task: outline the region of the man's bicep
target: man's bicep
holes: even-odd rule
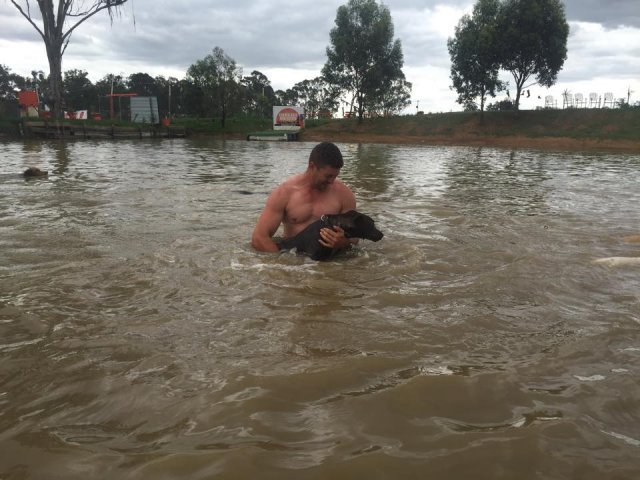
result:
[[[267,200],[263,211],[258,221],[256,228],[258,230],[263,234],[272,237],[276,232],[284,217],[285,207],[285,203],[283,202],[281,193],[276,191],[271,194]]]
[[[260,234],[268,237],[272,237],[277,231],[282,219],[282,215],[279,215],[278,212],[267,207],[266,206],[258,220],[256,227],[256,231]]]

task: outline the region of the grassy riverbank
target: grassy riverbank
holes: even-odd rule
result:
[[[338,141],[350,141],[392,143],[417,143],[447,145],[487,145],[540,148],[614,149],[640,152],[640,108],[627,109],[569,110],[550,110],[507,112],[486,112],[482,118],[479,113],[458,112],[371,119],[365,119],[361,125],[354,121],[339,120],[326,122],[315,126],[311,123],[301,136],[303,140],[332,139]]]
[[[640,151],[640,108],[621,109],[576,109],[497,112],[485,112],[482,116],[478,113],[460,112],[400,116],[383,118],[365,119],[360,123],[354,119],[307,120],[305,129],[299,137],[304,141],[323,141],[370,143],[407,143],[416,144],[492,146],[567,149]],[[182,125],[193,134],[223,135],[233,138],[246,138],[246,134],[250,132],[271,130],[271,119],[245,117],[228,120],[223,130],[218,122],[190,119],[178,119],[175,124]]]
[[[640,107],[621,109],[578,109],[496,112],[487,112],[482,116],[478,113],[458,112],[401,116],[384,118],[366,119],[361,123],[354,119],[307,120],[305,129],[299,137],[304,141],[317,141],[326,140],[340,142],[379,143],[411,143],[415,144],[493,146],[568,149],[640,151]],[[171,125],[184,128],[188,135],[209,135],[233,138],[245,138],[249,132],[272,130],[271,118],[246,117],[228,118],[223,129],[218,119],[177,118]],[[18,130],[0,119],[0,129],[9,135]],[[109,123],[102,120],[101,125]]]

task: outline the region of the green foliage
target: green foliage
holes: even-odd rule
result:
[[[146,73],[139,72],[132,74],[127,78],[126,83],[129,91],[137,93],[140,96],[158,96],[158,88],[155,79]]]
[[[478,0],[474,7],[472,15],[464,15],[461,19],[456,28],[454,37],[448,39],[447,45],[451,59],[451,76],[453,87],[458,94],[457,102],[465,107],[465,111],[471,111],[477,108],[476,99],[479,99],[480,111],[484,111],[485,102],[488,96],[495,97],[496,93],[504,88],[503,83],[497,79],[500,65],[497,48],[497,20],[500,7],[499,0]]]
[[[16,90],[17,86],[16,82],[15,75],[11,73],[9,68],[1,64],[0,65],[0,115],[5,116],[9,116],[15,113],[18,108]]]
[[[393,40],[394,30],[389,9],[373,0],[349,0],[348,4],[338,8],[334,27],[330,33],[331,46],[327,48],[327,61],[322,71],[323,76],[329,84],[334,85],[345,93],[351,95],[351,104],[357,103],[359,121],[362,122],[364,111],[375,107],[382,97],[390,92],[394,83],[400,80],[404,82],[404,75],[402,71],[403,57],[400,39]]]
[[[499,41],[497,48],[502,69],[509,71],[514,78],[516,89],[515,108],[518,109],[521,93],[527,80],[533,76],[538,84],[549,88],[554,84],[567,56],[567,43],[569,28],[566,18],[564,6],[560,0],[505,0],[498,17]]]
[[[399,113],[411,104],[410,98],[411,94],[412,84],[403,78],[396,78],[391,84],[388,89],[380,91],[376,96],[371,98],[371,105],[369,111],[376,116],[388,116]]]
[[[97,90],[88,77],[88,72],[81,70],[69,70],[64,73],[63,86],[64,105],[66,110],[73,111],[86,109],[90,111],[95,111],[98,105]]]
[[[304,80],[295,84],[292,88],[282,93],[281,97],[282,105],[297,105],[305,107],[306,118],[317,118],[320,111],[334,111],[338,109],[340,94],[340,89],[336,86],[329,83],[322,77],[317,77],[311,80]]]
[[[447,41],[452,64],[451,71],[453,87],[458,93],[457,101],[467,109],[479,98],[482,112],[486,97],[504,89],[505,85],[497,79],[499,71],[506,70],[514,77],[516,92],[514,108],[518,109],[521,94],[527,81],[533,76],[541,86],[549,87],[554,84],[567,56],[567,41],[569,29],[561,0],[478,0],[471,16],[466,15],[462,17],[456,29],[455,36]]]
[[[487,105],[486,111],[507,111],[514,110],[515,108],[513,102],[510,100],[506,99],[495,103]]]
[[[18,76],[20,75],[12,74],[10,68],[0,64],[0,100],[8,101],[17,99],[16,90],[20,90],[21,84],[25,81]]]
[[[201,90],[203,99],[208,107],[208,113],[219,116],[223,129],[228,115],[239,112],[241,107],[240,94],[240,85],[242,78],[242,72],[233,59],[224,53],[223,48],[215,47],[211,54],[191,65],[187,72],[187,77]]]
[[[251,75],[243,78],[241,82],[244,89],[244,111],[248,114],[254,114],[265,117],[271,117],[272,113],[272,108],[276,101],[276,96],[274,91],[267,76],[258,71],[254,70]]]

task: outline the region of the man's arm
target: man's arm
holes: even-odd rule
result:
[[[285,190],[281,187],[277,187],[269,196],[265,206],[257,222],[252,235],[251,242],[252,247],[257,250],[263,252],[278,252],[279,250],[272,238],[278,229],[284,217],[286,202]]]

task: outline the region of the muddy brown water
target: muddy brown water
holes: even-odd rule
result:
[[[0,479],[171,479],[250,478],[283,479],[426,478],[449,479],[632,479],[640,472],[640,267],[593,264],[601,256],[640,256],[640,246],[623,243],[622,236],[640,233],[640,155],[339,143],[347,162],[340,177],[355,190],[359,209],[373,217],[385,236],[381,243],[365,242],[334,262],[317,263],[294,254],[256,254],[247,241],[269,191],[284,177],[304,169],[312,143],[269,143],[199,139],[161,141],[0,143]],[[49,170],[49,178],[25,181],[18,174],[29,165]]]

